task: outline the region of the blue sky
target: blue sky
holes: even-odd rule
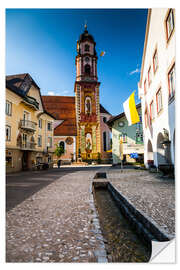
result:
[[[147,14],[147,9],[6,9],[6,74],[29,73],[39,86],[43,95],[53,94],[58,95],[74,95],[74,85],[76,73],[75,65],[76,47],[76,42],[81,34],[84,30],[84,23],[86,19],[89,33],[93,35],[96,43],[96,49],[98,57],[101,51],[106,51],[105,56],[98,58],[98,78],[101,83],[100,88],[100,102],[111,114],[116,115],[122,112],[123,108],[122,104],[135,89],[136,91],[136,102],[140,102],[137,98],[138,91],[137,84],[139,80],[145,34]]]

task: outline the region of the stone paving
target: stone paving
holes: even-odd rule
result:
[[[96,215],[96,211],[93,207],[92,195],[90,190],[92,179],[97,171],[106,171],[110,181],[138,208],[143,211],[152,218],[169,233],[174,234],[174,183],[172,180],[156,178],[154,174],[150,174],[146,171],[127,170],[122,174],[119,169],[107,168],[95,168],[91,167],[83,170],[77,169],[73,171],[69,169],[55,169],[50,171],[39,173],[21,173],[8,176],[7,186],[12,189],[13,183],[16,183],[16,179],[21,179],[16,187],[17,193],[12,191],[8,193],[7,200],[11,201],[8,209],[6,223],[6,262],[98,262],[105,262],[105,253],[103,244],[103,240]],[[14,198],[18,193],[18,187],[26,186],[26,182],[32,185],[30,194],[26,189],[27,195],[16,203]]]
[[[160,226],[162,230],[172,238],[174,237],[175,233],[175,183],[174,179],[163,177],[156,173],[149,173],[149,171],[143,170],[124,170],[122,173],[120,169],[110,169],[106,170],[108,179],[119,191],[123,195],[139,210],[144,213],[151,218]]]

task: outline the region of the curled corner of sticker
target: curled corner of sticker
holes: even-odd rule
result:
[[[160,242],[158,241],[152,241],[152,250],[151,257],[149,262],[152,263],[175,263],[175,239],[171,239],[173,240]]]

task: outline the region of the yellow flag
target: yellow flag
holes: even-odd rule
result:
[[[130,96],[123,104],[125,114],[128,121],[128,124],[129,126],[134,124],[140,121],[138,113],[136,107],[135,103],[134,92],[130,95]]]
[[[102,51],[100,54],[100,56],[104,56],[105,55],[105,51]]]

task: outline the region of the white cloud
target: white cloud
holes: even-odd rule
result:
[[[136,69],[130,72],[129,75],[133,75],[135,73],[139,73],[140,71],[139,67],[138,69],[137,67]]]
[[[61,93],[65,94],[68,94],[69,92],[70,91],[66,90]]]
[[[70,91],[66,90],[63,91],[59,93],[55,93],[54,91],[49,91],[47,95],[52,96],[64,96],[70,93]]]
[[[52,91],[50,91],[49,90],[48,95],[53,96],[56,94]]]

